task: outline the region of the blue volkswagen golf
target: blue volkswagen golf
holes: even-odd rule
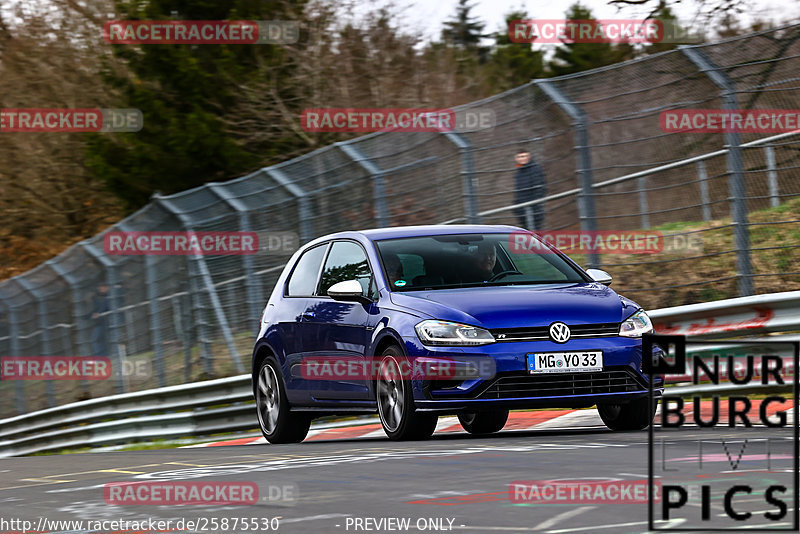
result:
[[[597,406],[600,417],[611,430],[634,430],[648,427],[656,410],[648,401],[648,376],[642,371],[642,335],[653,331],[651,320],[640,306],[610,289],[611,277],[601,270],[583,270],[564,254],[523,229],[510,226],[434,225],[342,232],[315,239],[296,252],[283,270],[263,313],[252,362],[253,387],[259,423],[265,438],[272,443],[300,442],[306,437],[312,419],[323,415],[378,414],[386,434],[394,440],[423,439],[432,436],[439,415],[456,414],[466,432],[485,435],[503,429],[510,409]],[[656,390],[661,391],[661,379],[653,379]]]

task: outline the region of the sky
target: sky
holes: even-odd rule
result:
[[[512,10],[525,9],[531,18],[546,19],[556,19],[563,18],[566,11],[575,0],[471,0],[474,7],[472,13],[487,24],[485,31],[493,33],[504,27],[504,15]],[[402,26],[421,30],[426,38],[438,38],[443,22],[453,17],[459,0],[394,0],[398,7],[408,6],[404,11]],[[796,0],[750,0],[751,6],[745,16],[777,22],[792,18],[796,20],[800,19],[800,3]],[[642,17],[650,11],[637,6],[624,7],[620,10],[608,4],[606,0],[582,0],[582,5],[590,7],[596,18],[633,18]],[[694,0],[684,0],[672,8],[682,23],[696,19],[699,4]]]

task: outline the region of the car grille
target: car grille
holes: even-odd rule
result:
[[[525,327],[494,329],[490,331],[498,342],[511,342],[520,341],[543,340],[549,339],[549,326],[541,327]],[[572,338],[602,337],[615,336],[619,334],[619,323],[601,323],[599,324],[569,325]]]
[[[620,393],[646,390],[647,386],[636,379],[630,371],[624,370],[564,374],[518,375],[499,377],[476,398],[483,399],[499,399],[523,397],[552,397],[609,393]]]

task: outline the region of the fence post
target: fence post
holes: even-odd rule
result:
[[[376,213],[375,219],[378,227],[385,227],[389,226],[389,214],[386,201],[386,189],[384,172],[373,161],[368,158],[350,141],[338,142],[334,144],[339,148],[352,160],[363,168],[371,176],[373,183],[373,199],[375,203]]]
[[[298,205],[298,213],[300,225],[301,240],[305,243],[311,241],[314,237],[309,198],[307,193],[280,170],[273,166],[261,169],[267,174],[288,192],[297,199]]]
[[[155,366],[155,372],[158,378],[158,383],[159,387],[166,387],[166,367],[161,328],[162,322],[158,299],[158,283],[157,270],[155,264],[156,259],[151,255],[146,255],[145,260],[145,280],[148,303],[149,326],[150,330],[152,347],[154,352]]]
[[[736,265],[737,269],[739,296],[748,296],[753,294],[750,254],[748,219],[746,200],[746,192],[743,172],[742,151],[738,132],[725,132],[725,138],[727,147],[727,164],[729,177],[729,187],[731,202],[731,213],[737,253]],[[682,45],[678,47],[720,90],[724,109],[735,110],[739,108],[733,81],[696,46]]]
[[[767,173],[770,198],[770,207],[776,207],[780,204],[780,200],[778,184],[778,180],[774,148],[771,144],[765,147],[765,155],[767,167]]]
[[[647,178],[643,176],[637,179],[638,197],[642,229],[650,229],[649,211],[649,207],[647,198],[646,183]]]
[[[702,214],[703,220],[707,222],[711,220],[710,202],[705,161],[702,160],[697,162],[697,168],[700,193]]]
[[[196,273],[203,283],[205,291],[208,293],[211,304],[231,357],[238,372],[243,374],[245,370],[236,349],[234,339],[213,282],[210,272],[203,256],[195,253],[189,256],[190,262],[196,269]],[[188,216],[169,200],[157,194],[153,196],[153,200],[178,219],[187,231],[193,231],[192,223]],[[206,356],[206,371],[210,370],[210,361]],[[195,278],[190,268],[190,281]]]
[[[75,347],[79,356],[89,355],[91,351],[90,339],[87,335],[84,327],[87,323],[84,319],[81,307],[80,290],[75,277],[54,261],[56,258],[45,261],[45,264],[69,285],[72,299],[72,313],[75,326]],[[81,388],[84,392],[88,391],[88,385],[85,379],[81,379],[80,384]]]
[[[0,385],[0,419],[11,417],[11,407],[13,403],[14,393],[10,388],[9,383],[5,389],[9,389],[9,395],[10,401],[6,403],[3,399],[3,395],[4,389],[1,382]],[[0,317],[9,317],[9,308],[1,294],[0,297]],[[10,332],[10,323],[9,326],[9,346],[11,341]],[[0,368],[0,378],[2,378],[2,366]],[[11,356],[10,345],[8,351],[8,355]],[[5,354],[4,350],[0,349],[0,354]],[[0,366],[2,365],[2,359],[0,356]],[[8,408],[9,412],[5,412],[6,407]]]
[[[52,346],[50,342],[50,338],[49,325],[47,319],[47,308],[44,300],[32,283],[21,277],[16,277],[11,280],[16,281],[33,299],[36,303],[37,312],[37,323],[41,333],[41,351],[43,356],[53,356],[52,351]],[[45,387],[48,407],[53,407],[55,404],[53,384],[52,380],[45,380]]]
[[[442,132],[445,137],[455,145],[460,150],[462,167],[461,173],[462,177],[462,192],[464,200],[465,217],[468,224],[480,224],[481,218],[478,211],[477,190],[474,162],[471,143],[463,136],[454,132],[449,131],[447,132]]]
[[[549,98],[561,108],[573,121],[573,126],[575,130],[575,148],[578,153],[578,166],[577,170],[581,192],[578,197],[579,216],[582,230],[588,232],[595,232],[597,228],[596,212],[595,208],[593,182],[593,170],[591,160],[591,148],[589,144],[588,119],[585,113],[578,105],[573,102],[558,88],[550,80],[535,80],[535,82]],[[592,252],[587,255],[587,260],[589,267],[597,267],[600,262],[599,254]]]
[[[260,328],[258,319],[261,315],[263,305],[267,297],[264,293],[260,279],[256,276],[252,254],[242,254],[242,263],[245,279],[246,300],[248,305],[249,319],[253,321],[254,333],[257,334]],[[209,189],[225,203],[238,213],[240,231],[248,232],[252,230],[248,209],[245,204],[233,196],[223,187],[218,184],[207,184]],[[263,253],[259,249],[256,253]]]
[[[6,308],[8,312],[10,356],[20,356],[19,335],[19,326],[17,313],[15,307],[9,302],[3,299]],[[16,407],[18,414],[26,413],[25,392],[24,384],[22,380],[14,380],[15,400]]]
[[[145,254],[145,274],[146,296],[148,303],[149,328],[150,332],[155,363],[153,367],[158,377],[158,382],[160,388],[166,386],[164,353],[161,335],[161,330],[160,311],[158,305],[158,298],[157,279],[154,256],[150,254]],[[116,225],[120,230],[128,232],[133,231],[133,229],[126,227],[124,220]],[[127,321],[132,324],[132,321]]]
[[[82,327],[82,317],[83,315],[81,307],[80,292],[77,281],[74,276],[69,273],[60,265],[54,261],[56,258],[44,262],[56,275],[64,280],[69,285],[72,299],[72,310],[73,320],[75,324],[75,346],[77,349],[77,355],[88,355],[90,351],[90,343],[88,337],[86,336]]]
[[[115,357],[118,369],[116,387],[117,393],[124,393],[125,389],[124,378],[122,373],[123,353],[121,339],[119,334],[120,322],[120,311],[119,290],[116,272],[116,264],[104,254],[98,250],[90,243],[86,241],[82,241],[78,245],[82,247],[87,253],[100,263],[104,267],[106,279],[106,284],[109,288],[108,298],[109,300],[109,342],[112,348],[112,353]]]

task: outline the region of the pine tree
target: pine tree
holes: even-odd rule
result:
[[[535,78],[542,77],[544,72],[543,58],[541,52],[533,49],[530,43],[513,43],[508,34],[508,26],[511,21],[518,20],[525,20],[529,18],[528,14],[523,11],[515,11],[507,14],[505,18],[506,24],[503,30],[494,34],[495,44],[488,67],[490,84],[493,92],[504,91],[526,83]]]
[[[461,50],[476,54],[481,61],[486,61],[488,54],[488,49],[480,44],[486,36],[483,32],[486,25],[477,18],[471,15],[471,10],[475,7],[467,2],[470,0],[459,0],[454,18],[448,20],[443,23],[442,37],[445,43]]]
[[[153,192],[174,193],[209,182],[231,179],[253,168],[259,156],[243,150],[234,140],[225,122],[226,110],[235,103],[237,86],[246,82],[259,65],[273,65],[276,72],[291,76],[290,66],[283,61],[284,53],[281,47],[268,45],[176,44],[147,44],[143,45],[113,45],[113,54],[126,63],[129,73],[120,74],[110,69],[105,72],[106,82],[124,95],[125,102],[121,107],[137,108],[143,112],[144,128],[136,133],[93,136],[88,143],[87,165],[95,176],[123,201],[129,210],[146,204]],[[293,6],[288,2],[253,2],[246,0],[152,0],[146,3],[117,2],[120,18],[130,20],[177,19],[190,20],[261,20],[298,18],[283,9],[294,7],[298,12],[304,0],[296,0]]]
[[[553,59],[549,62],[548,66],[553,75],[557,76],[575,73],[616,63],[628,59],[633,56],[633,48],[627,43],[620,46],[615,46],[609,42],[599,43],[563,43],[556,48]],[[596,20],[588,7],[584,7],[579,3],[574,3],[566,13],[566,20]]]

